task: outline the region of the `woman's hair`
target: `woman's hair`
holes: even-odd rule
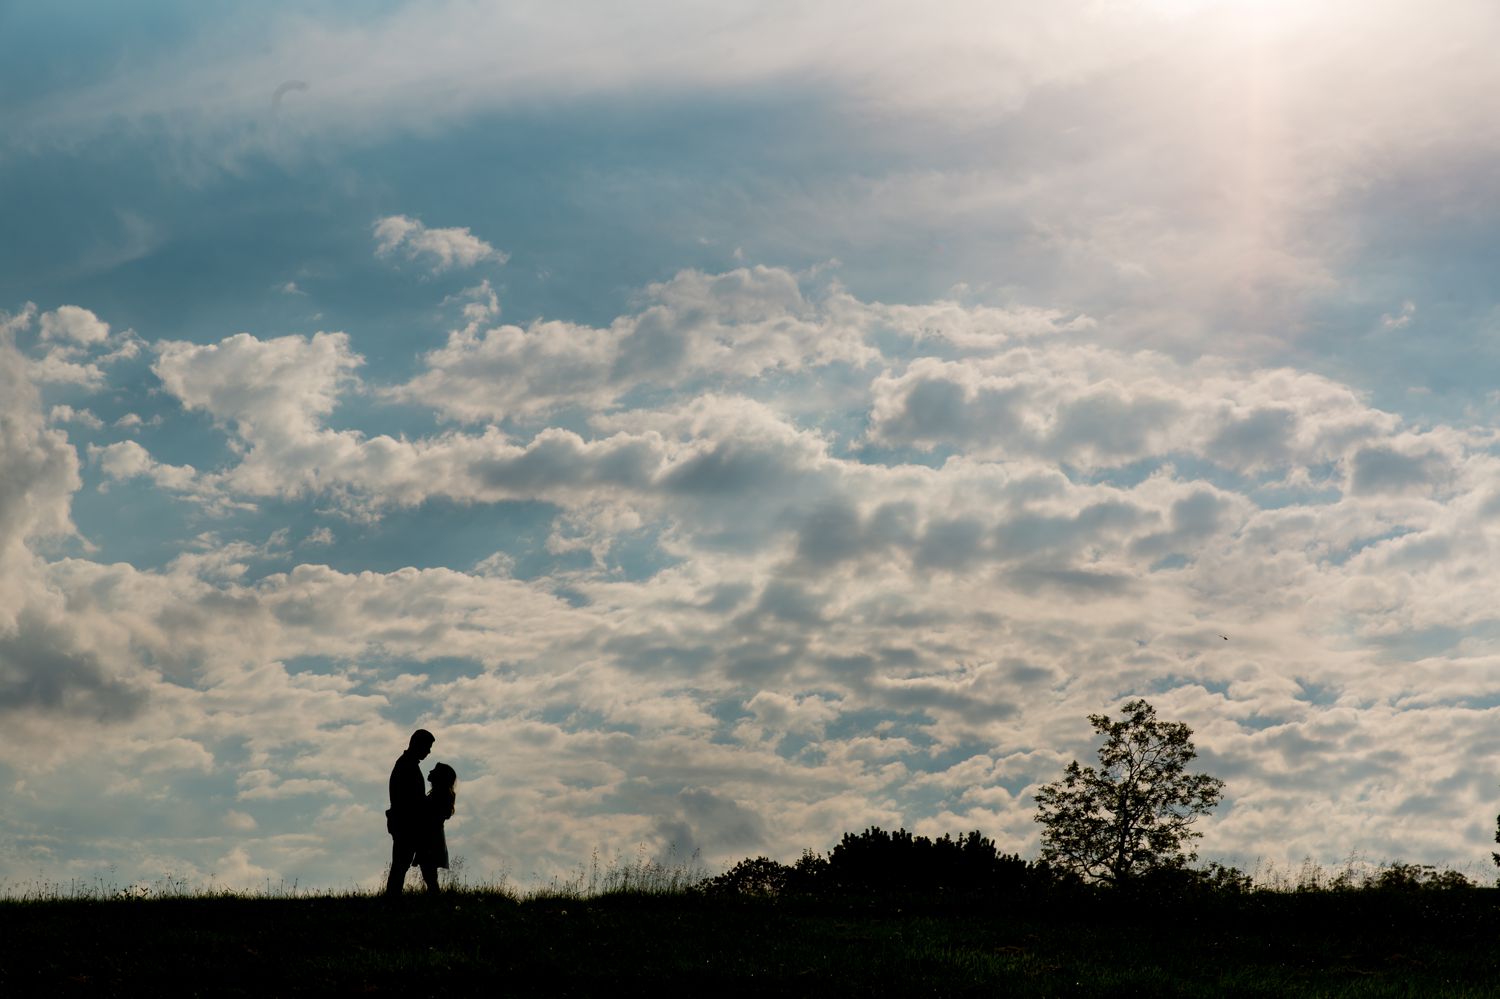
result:
[[[452,767],[444,763],[437,763],[429,774],[429,782],[433,785],[432,796],[437,797],[445,802],[445,806],[442,810],[444,819],[451,817],[454,812],[456,800],[456,773]]]

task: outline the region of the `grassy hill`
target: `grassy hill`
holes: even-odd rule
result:
[[[670,987],[707,995],[808,995],[1495,996],[1500,990],[1500,891],[1467,890],[1268,892],[1174,900],[1103,892],[1017,904],[997,900],[959,905],[914,897],[823,899],[718,898],[690,892],[520,899],[498,891],[459,891],[432,897],[411,894],[394,903],[363,895],[292,898],[216,896],[0,902],[0,993],[8,996],[156,994],[244,995],[657,994]]]

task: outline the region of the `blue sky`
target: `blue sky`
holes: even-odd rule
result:
[[[461,782],[450,839],[470,875],[531,882],[602,855],[795,856],[872,823],[935,834],[980,828],[1007,850],[1036,851],[1031,791],[1091,749],[1087,716],[1139,695],[1194,728],[1206,768],[1227,780],[1226,801],[1203,825],[1202,854],[1245,864],[1366,856],[1475,866],[1486,859],[1496,806],[1496,374],[1497,128],[1487,110],[1500,18],[1485,5],[1213,2],[939,4],[917,22],[901,4],[371,4],[0,7],[0,314],[0,878],[176,875],[231,884],[375,885],[381,873],[385,774],[412,726],[430,727]]]

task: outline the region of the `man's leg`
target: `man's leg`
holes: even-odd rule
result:
[[[437,866],[428,864],[421,864],[421,872],[428,892],[433,893],[439,891],[439,885],[437,871]]]
[[[402,892],[407,872],[415,852],[414,845],[408,837],[393,837],[392,860],[385,893],[388,896],[396,896]]]

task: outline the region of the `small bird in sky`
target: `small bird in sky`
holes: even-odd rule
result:
[[[310,85],[305,81],[292,79],[285,81],[275,88],[271,100],[272,112],[279,111],[286,94],[293,91],[304,92],[310,90]]]

